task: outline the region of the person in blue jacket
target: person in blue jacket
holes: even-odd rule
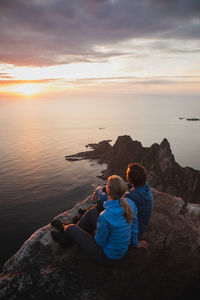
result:
[[[149,224],[152,213],[153,205],[153,197],[150,186],[146,181],[147,177],[147,173],[145,169],[141,164],[137,163],[132,163],[128,165],[126,174],[127,184],[127,191],[124,196],[134,201],[137,207],[138,211],[138,219],[139,239],[142,239],[145,231],[146,231]],[[100,210],[104,203],[108,198],[105,187],[98,187],[94,193],[94,198],[97,202],[97,206],[98,206]]]
[[[125,197],[127,197],[134,201],[137,207],[138,211],[138,222],[139,236],[142,238],[145,231],[146,231],[149,224],[152,213],[153,205],[153,197],[150,186],[149,185],[146,181],[147,179],[147,173],[145,169],[141,164],[137,163],[132,163],[128,165],[128,166],[126,174],[127,180],[129,183],[129,190],[125,195]]]
[[[63,226],[64,230],[63,234],[68,238],[76,242],[96,261],[102,263],[108,263],[122,258],[126,253],[130,244],[131,244],[135,247],[141,247],[146,248],[148,244],[144,241],[138,241],[138,231],[137,212],[137,208],[135,204],[132,200],[123,198],[123,196],[126,190],[126,185],[122,178],[116,175],[113,175],[108,178],[106,189],[108,200],[104,202],[104,210],[99,215],[97,219],[97,226],[96,233],[94,237],[81,227],[81,222],[77,225],[71,224]],[[82,219],[87,218],[93,214],[91,209],[90,214],[88,211],[83,215]],[[56,238],[56,232],[52,236],[54,240],[60,242]],[[58,235],[62,233],[57,233]]]

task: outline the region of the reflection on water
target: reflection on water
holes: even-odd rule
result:
[[[53,216],[73,206],[73,204],[82,199],[93,190],[93,185],[103,182],[96,177],[104,167],[90,161],[70,162],[64,160],[64,156],[84,150],[86,144],[100,141],[104,139],[111,139],[115,141],[118,135],[131,135],[133,139],[140,140],[144,146],[149,146],[155,142],[160,143],[164,137],[168,138],[173,152],[177,161],[183,166],[190,166],[200,169],[200,138],[199,134],[200,122],[188,122],[177,118],[182,117],[200,117],[200,103],[198,98],[161,98],[155,97],[135,98],[129,99],[106,99],[96,100],[24,101],[8,102],[4,101],[0,102],[0,161],[1,165],[0,172],[0,202],[1,208],[0,215],[0,238],[5,241],[1,248],[2,261],[9,257],[33,231],[49,222]]]

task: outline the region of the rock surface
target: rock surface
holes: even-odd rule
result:
[[[99,162],[107,163],[107,169],[103,173],[102,177],[105,178],[113,174],[117,174],[125,178],[126,171],[128,163],[139,162],[147,168],[149,175],[148,181],[150,182],[151,186],[160,191],[166,192],[182,198],[187,202],[200,203],[200,171],[187,167],[183,168],[176,162],[174,156],[171,151],[169,142],[165,138],[160,145],[156,143],[149,147],[143,147],[139,141],[133,141],[130,136],[119,136],[113,147],[109,143],[108,141],[103,141],[92,147],[95,150],[78,153],[72,156],[68,156],[65,158],[76,157],[87,159],[98,159]]]
[[[130,248],[127,254],[119,263],[108,268],[94,263],[76,244],[64,250],[51,239],[50,232],[51,226],[47,225],[37,231],[26,241],[18,252],[7,261],[0,276],[0,299],[18,300],[41,299],[81,299],[85,300],[95,299],[99,300],[135,299],[162,299],[166,300],[177,299],[191,299],[199,292],[200,242],[200,204],[188,204],[186,208],[182,199],[153,190],[154,198],[154,207],[151,222],[145,239],[150,242],[148,250]],[[80,208],[86,209],[94,204],[90,195],[86,200],[80,203],[72,209],[56,217],[64,222],[71,222]]]

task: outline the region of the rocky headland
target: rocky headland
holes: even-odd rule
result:
[[[80,153],[67,158],[72,160],[81,159],[96,159],[100,162],[107,162],[107,168],[103,173],[103,177],[107,178],[110,174],[118,174],[124,177],[128,163],[137,161],[145,165],[149,172],[149,180],[152,185],[161,191],[152,188],[154,199],[154,206],[151,221],[145,238],[149,243],[149,249],[139,249],[130,247],[125,257],[111,267],[105,267],[96,263],[75,244],[64,249],[52,240],[50,233],[51,224],[37,230],[22,246],[17,253],[6,262],[0,275],[0,300],[54,299],[109,300],[131,299],[142,300],[156,299],[163,300],[196,299],[200,293],[200,204],[190,203],[199,201],[199,172],[191,168],[183,168],[176,163],[168,142],[165,138],[160,145],[154,144],[148,148],[143,147],[140,142],[134,141],[128,136],[121,136],[112,147],[108,141],[88,145],[94,150]],[[71,209],[55,217],[64,223],[71,223],[76,215],[77,218],[80,209],[86,209],[94,205],[91,195]],[[171,195],[184,195],[184,201],[179,197]],[[160,190],[169,192],[170,194],[165,193]]]
[[[200,276],[199,272],[200,262],[200,204],[189,204],[185,207],[183,200],[165,193],[158,192],[153,188],[154,206],[151,222],[145,238],[150,243],[148,250],[130,248],[126,256],[117,264],[110,267],[105,267],[94,262],[76,245],[63,249],[51,239],[50,230],[50,224],[36,231],[22,246],[16,254],[7,261],[0,276],[0,300],[56,299],[89,300],[97,299],[101,300],[136,299],[141,300],[158,299],[162,300],[181,299],[196,299],[200,291],[199,286]],[[65,223],[70,222],[77,216],[79,208],[86,209],[94,204],[91,196],[70,210],[56,217]]]
[[[189,167],[182,167],[176,162],[171,150],[170,145],[167,139],[165,139],[159,144],[156,143],[149,147],[143,147],[141,142],[132,140],[130,136],[120,136],[112,147],[109,141],[103,141],[96,144],[89,144],[93,150],[78,153],[70,156],[66,156],[66,159],[70,160],[91,159],[97,159],[101,163],[106,163],[107,167],[102,174],[102,178],[106,179],[110,175],[115,174],[119,175],[125,179],[127,166],[130,162],[138,162],[145,166],[149,174],[148,179],[150,185],[160,191],[168,193],[182,198],[185,202],[200,203],[200,171]]]

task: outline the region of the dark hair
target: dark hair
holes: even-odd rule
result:
[[[142,165],[138,163],[132,163],[128,165],[126,176],[127,176],[127,180],[135,186],[133,187],[144,186],[147,178],[147,172],[145,168]]]

